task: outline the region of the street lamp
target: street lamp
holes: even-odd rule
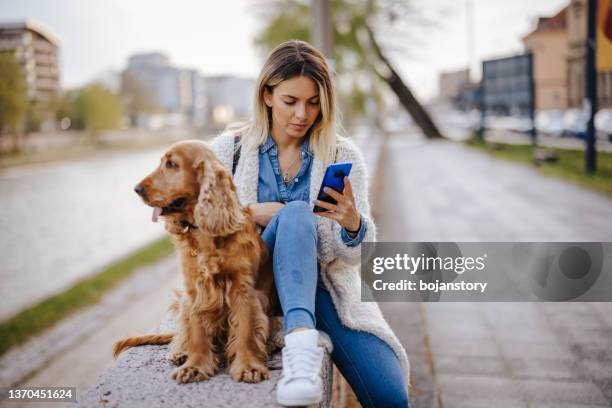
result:
[[[585,155],[585,169],[586,173],[594,173],[596,170],[596,148],[595,144],[596,138],[596,133],[594,123],[594,119],[597,109],[597,82],[596,59],[596,36],[597,14],[597,0],[588,0],[588,19],[587,26],[586,57],[586,87],[584,107],[588,116]]]

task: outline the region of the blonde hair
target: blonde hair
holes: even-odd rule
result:
[[[310,135],[309,146],[315,156],[324,163],[328,164],[334,162],[339,127],[337,120],[338,115],[335,98],[335,91],[329,68],[323,55],[311,45],[303,41],[297,40],[291,40],[282,43],[272,50],[265,63],[258,77],[254,96],[253,119],[240,127],[233,127],[241,136],[240,144],[249,149],[256,148],[265,142],[271,131],[271,108],[267,106],[264,100],[264,89],[272,92],[274,87],[283,81],[298,76],[305,76],[313,80],[318,87],[320,104],[320,113],[309,131]]]

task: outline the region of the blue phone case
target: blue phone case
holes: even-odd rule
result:
[[[325,173],[318,195],[317,200],[324,201],[333,204],[337,204],[337,201],[323,191],[324,187],[329,187],[340,193],[342,193],[344,189],[344,177],[348,176],[352,167],[352,163],[348,162],[344,163],[335,163],[328,166]],[[328,210],[319,206],[315,206],[313,210],[315,212],[323,212]]]

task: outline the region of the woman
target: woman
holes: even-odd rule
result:
[[[277,399],[280,404],[291,406],[318,403],[323,395],[320,374],[323,353],[318,344],[318,329],[326,333],[333,344],[332,359],[354,390],[362,406],[406,407],[408,403],[406,382],[409,378],[409,363],[404,350],[384,319],[376,303],[360,303],[360,245],[363,240],[374,241],[376,236],[375,226],[370,217],[365,166],[358,148],[346,139],[337,136],[334,88],[329,70],[322,54],[307,43],[300,41],[288,41],[275,48],[266,61],[257,81],[253,121],[236,131],[219,136],[213,143],[214,150],[227,168],[231,169],[238,147],[240,154],[234,177],[241,203],[250,206],[256,222],[263,227],[262,236],[272,255],[275,281],[284,317],[285,345],[282,351],[283,373],[277,387]],[[326,166],[334,162],[353,162],[350,177],[346,178],[344,193],[329,192],[339,203],[333,206],[316,200]],[[312,213],[313,204],[327,208],[328,212]]]

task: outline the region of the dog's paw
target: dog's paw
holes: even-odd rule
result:
[[[265,365],[257,363],[247,364],[236,364],[231,365],[229,372],[231,376],[234,380],[239,382],[254,383],[258,383],[262,381],[270,378],[269,370]]]
[[[171,374],[171,378],[179,383],[185,383],[205,381],[209,379],[213,374],[213,372],[208,373],[203,371],[197,367],[190,365],[175,368]]]
[[[166,357],[167,361],[168,361],[177,366],[181,366],[182,365],[186,362],[188,355],[182,352],[172,352]]]

